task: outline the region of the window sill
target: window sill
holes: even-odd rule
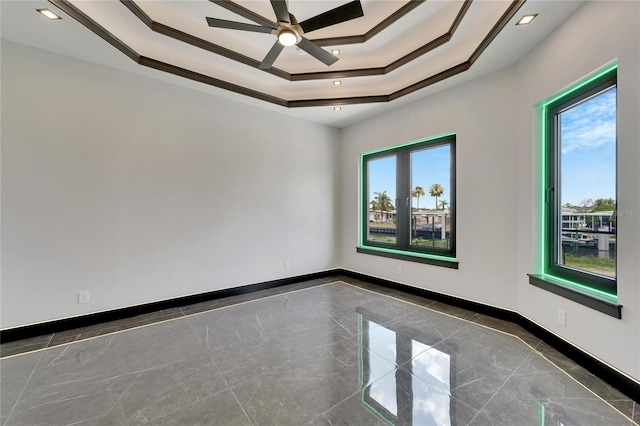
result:
[[[454,269],[458,269],[458,263],[457,259],[448,257],[435,255],[402,251],[375,247],[376,248],[366,247],[356,247],[356,251],[359,253],[374,255],[408,261],[422,263]]]
[[[614,302],[580,290],[570,287],[552,276],[536,274],[529,274],[529,283],[533,285],[593,309],[616,318],[621,319],[621,312],[622,306]]]

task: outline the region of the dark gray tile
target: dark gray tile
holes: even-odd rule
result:
[[[442,313],[456,317],[462,319],[473,321],[481,315],[481,314],[441,302],[435,302],[429,307],[432,309]]]
[[[53,335],[52,334],[48,334],[31,338],[0,344],[0,356],[2,358],[18,354],[46,348]]]
[[[273,424],[290,424],[300,425],[308,422],[351,396],[368,384],[395,369],[393,365],[371,353],[362,354],[358,347],[350,345],[345,342],[333,344],[321,341],[312,347],[305,347],[296,357],[288,359],[283,353],[275,356],[262,356],[256,353],[246,357],[225,376],[234,384],[233,389],[242,405],[254,424],[266,425]],[[368,371],[364,375],[361,370],[361,356],[376,366],[375,371]],[[260,359],[259,363],[247,369],[242,368],[246,361]],[[214,357],[218,365],[227,363]]]
[[[397,370],[375,381],[360,392],[323,414],[332,424],[383,424],[406,425],[467,425],[478,412],[459,400],[403,370]],[[351,419],[359,419],[352,423]]]
[[[79,333],[77,334],[73,334],[64,336],[63,334],[62,336],[54,333],[53,337],[49,343],[48,347],[52,347],[72,343],[78,340],[79,340],[81,335]]]
[[[608,384],[579,365],[544,342],[536,346],[536,351],[542,355],[569,375],[601,398],[609,402],[615,407],[626,415],[630,417],[632,416],[634,406],[633,401],[617,389]]]
[[[505,424],[565,424],[588,425],[630,425],[631,421],[569,377],[551,365],[542,357],[533,352],[522,365],[483,409],[483,413]]]
[[[474,323],[482,325],[498,331],[510,334],[519,338],[530,346],[535,347],[542,341],[530,333],[517,324],[507,321],[501,319],[495,318],[480,314],[472,319]]]
[[[178,320],[78,342],[64,347],[42,351],[46,356],[39,362],[15,407],[7,424],[37,424],[57,419],[61,423],[69,424],[91,417],[103,417],[126,402],[135,404],[138,411],[164,400],[176,400],[175,395],[185,396],[196,378],[209,377],[208,386],[215,388],[210,393],[226,388],[226,383],[185,320]],[[197,395],[202,394],[202,389],[196,389]]]
[[[477,326],[470,325],[462,330],[432,347],[421,342],[413,342],[413,359],[403,364],[400,368],[412,373],[424,381],[449,393],[456,398],[477,409],[481,409],[493,396],[526,358],[531,353],[531,349],[516,339],[509,336],[497,335]]]
[[[476,415],[468,425],[469,426],[494,426],[503,425],[504,424],[492,418],[481,412]],[[512,426],[510,425],[506,425],[504,426]]]
[[[226,424],[252,425],[287,424],[407,424],[528,424],[544,415],[547,421],[609,422],[600,424],[624,424],[624,417],[518,339],[496,329],[524,338],[631,418],[640,416],[634,403],[543,343],[538,343],[515,325],[353,279],[328,284],[326,278],[295,284],[70,331],[54,335],[47,344],[62,346],[0,360],[2,423],[19,424]],[[491,329],[461,320],[477,320]],[[186,312],[204,312],[181,318]],[[447,316],[425,307],[443,310]]]
[[[288,293],[294,291],[302,290],[322,285],[333,283],[339,280],[335,277],[327,277],[314,279],[292,284],[281,286],[274,288],[280,293]]]
[[[168,414],[152,422],[157,425],[169,425],[182,426],[186,425],[195,426],[206,426],[214,424],[234,426],[251,426],[252,424],[239,404],[232,391],[227,390],[200,400],[181,409]]]

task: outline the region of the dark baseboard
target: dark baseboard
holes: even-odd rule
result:
[[[519,313],[448,295],[344,269],[330,270],[210,292],[113,310],[0,331],[0,343],[4,343],[101,323],[132,317],[139,315],[202,302],[315,279],[344,276],[364,281],[465,309],[496,318],[516,323],[596,376],[637,402],[640,402],[640,384],[607,365],[558,336],[548,331]]]
[[[5,343],[73,329],[123,319],[167,309],[185,306],[198,303],[257,291],[291,284],[302,281],[335,276],[335,269],[320,272],[313,273],[231,288],[175,298],[171,299],[101,312],[13,328],[0,331],[0,343]]]
[[[483,304],[429,290],[415,287],[376,277],[368,276],[368,275],[352,271],[339,269],[339,273],[346,276],[379,285],[396,290],[426,298],[458,307],[508,321],[517,323],[520,315],[512,311]]]

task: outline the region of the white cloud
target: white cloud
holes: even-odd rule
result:
[[[568,154],[576,150],[592,150],[608,146],[615,147],[616,135],[616,91],[612,89],[580,104],[561,114],[561,154]]]

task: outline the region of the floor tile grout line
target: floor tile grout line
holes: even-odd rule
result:
[[[510,379],[514,376],[516,371],[520,368],[533,353],[533,349],[520,363],[511,373],[505,380],[503,383],[482,407],[478,411],[478,412],[471,420],[469,423],[470,425],[473,421],[484,409],[493,399],[497,395]],[[485,413],[485,415],[491,418],[492,417]]]
[[[207,310],[186,315],[159,321],[130,328],[111,332],[96,336],[93,336],[61,344],[20,353],[4,357],[0,356],[0,360],[11,359],[23,355],[35,353],[59,347],[66,345],[70,345],[99,338],[105,336],[118,334],[132,330],[137,330],[143,328],[191,317],[232,307],[240,306],[245,304],[277,297],[285,296],[288,294],[309,290],[324,286],[336,284],[341,281],[332,281],[334,282],[325,283],[302,289],[293,290],[289,292],[281,293],[262,297],[252,300],[245,301],[230,305],[214,308]]]
[[[600,400],[624,417],[632,422],[632,424],[639,425],[633,419],[633,409],[632,412],[632,416],[630,417],[623,413],[618,409],[601,396],[596,393],[586,385],[582,383],[570,374],[564,369],[559,366],[551,360],[545,355],[539,351],[533,348],[533,353],[537,354],[543,358],[557,369],[563,373],[568,377],[581,386]],[[634,408],[636,404],[634,400],[630,400],[634,402]]]

